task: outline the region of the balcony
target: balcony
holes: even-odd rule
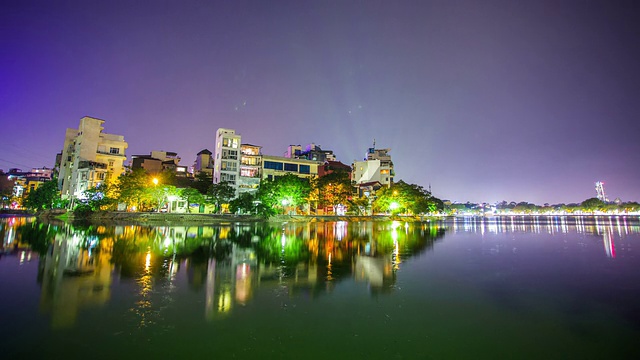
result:
[[[96,151],[98,154],[111,156],[120,157],[126,157],[126,155],[124,154],[119,154],[121,153],[116,154],[105,151]]]

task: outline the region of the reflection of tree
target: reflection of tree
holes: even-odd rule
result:
[[[59,227],[37,222],[31,222],[21,226],[16,229],[16,237],[22,242],[26,244],[34,251],[42,255],[46,253],[55,236],[58,231]]]
[[[152,294],[157,291],[171,291],[173,278],[181,264],[185,264],[189,287],[198,292],[204,291],[206,295],[205,316],[210,319],[218,313],[231,311],[235,304],[245,304],[252,299],[256,287],[284,289],[290,295],[303,293],[315,297],[331,291],[337,283],[346,279],[367,282],[372,295],[392,291],[396,280],[396,272],[404,261],[432,246],[433,242],[444,234],[444,229],[437,225],[372,222],[354,223],[336,222],[332,223],[289,223],[282,225],[265,223],[237,224],[208,227],[168,226],[104,226],[78,225],[51,226],[39,223],[28,224],[20,228],[23,239],[29,238],[34,249],[45,252],[57,232],[61,239],[73,239],[74,246],[85,250],[74,252],[91,259],[91,251],[109,256],[101,256],[103,263],[109,263],[122,279],[134,279],[139,288],[139,298],[132,309],[137,316],[135,321],[141,326],[154,319],[154,309],[159,304],[152,304]],[[100,284],[111,284],[105,280]]]

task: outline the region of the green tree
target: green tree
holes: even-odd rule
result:
[[[191,213],[191,208],[190,204],[199,204],[199,205],[204,203],[204,196],[197,189],[193,188],[184,188],[180,190],[180,196],[187,204],[187,208],[189,213]]]
[[[275,209],[281,208],[283,212],[290,207],[296,207],[301,204],[307,202],[311,191],[311,186],[308,179],[300,178],[292,174],[289,174],[276,178],[272,181],[262,179],[257,195],[262,206],[259,211],[262,211],[263,215],[271,215],[275,213]]]
[[[25,207],[28,209],[37,211],[41,210],[54,208],[56,204],[60,202],[60,197],[57,186],[57,181],[55,178],[44,183],[28,194],[24,202]]]
[[[385,187],[379,190],[376,194],[377,198],[374,202],[373,206],[375,212],[390,212],[394,214],[402,213],[411,214],[415,214],[430,213],[443,210],[444,206],[442,201],[432,196],[432,194],[421,186],[413,184],[408,184],[401,180],[393,184],[389,188]]]
[[[213,204],[214,204],[218,213],[220,213],[222,205],[229,203],[229,201],[235,197],[235,189],[226,182],[221,182],[213,185],[209,189],[209,195]]]
[[[98,186],[84,191],[83,194],[86,200],[86,204],[92,211],[96,211],[113,209],[117,203],[117,199],[110,197],[110,187],[107,183],[103,183]]]
[[[334,206],[340,204],[346,205],[353,194],[350,175],[347,171],[337,171],[318,178],[312,183],[313,187],[312,191],[317,197],[318,202],[320,206]]]
[[[232,200],[229,204],[229,208],[232,213],[240,213],[238,214],[246,213],[250,214],[256,210],[256,202],[255,204],[256,197],[252,194],[247,192],[243,192],[236,198]]]
[[[589,198],[581,203],[580,206],[583,211],[588,212],[600,211],[606,208],[606,203],[597,198]]]
[[[154,185],[150,176],[142,169],[137,169],[126,172],[119,177],[117,185],[117,199],[121,202],[126,203],[128,207],[134,206],[139,210],[146,206],[152,206],[153,198],[153,191],[157,192],[160,185]]]
[[[191,185],[191,187],[199,191],[201,194],[206,195],[213,184],[212,179],[212,177],[208,174],[204,172],[201,172],[196,175],[194,180]]]

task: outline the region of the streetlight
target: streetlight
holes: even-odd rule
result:
[[[154,192],[156,196],[157,194],[157,186],[159,182],[158,178],[154,177],[152,180],[152,182],[154,185]],[[158,200],[158,206],[156,211],[159,212],[160,212],[161,201],[163,200]]]
[[[285,210],[288,203],[289,203],[288,199],[284,198],[281,202],[283,206],[283,215],[287,214],[284,212],[287,210]]]
[[[393,209],[394,210],[398,208],[399,208],[399,204],[396,202],[391,202],[389,206],[389,208],[393,213]]]

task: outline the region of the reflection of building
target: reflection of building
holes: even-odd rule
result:
[[[387,292],[391,290],[392,286],[395,282],[395,274],[393,270],[393,266],[391,257],[374,257],[357,255],[355,258],[355,279],[358,281],[364,281],[368,282],[371,288],[372,292]]]
[[[115,182],[118,176],[124,171],[125,151],[128,145],[124,140],[124,136],[103,133],[104,120],[85,116],[80,121],[78,129],[67,129],[61,159],[59,179],[59,186],[63,198],[75,199],[82,196],[83,191],[95,187],[105,181]]]
[[[42,278],[42,288],[40,305],[41,309],[51,313],[53,328],[60,328],[69,327],[75,323],[79,310],[84,307],[100,306],[106,303],[110,297],[110,289],[113,266],[110,262],[112,249],[112,242],[104,240],[98,242],[97,238],[85,237],[76,233],[64,233],[57,236],[48,253],[40,260],[44,262]]]
[[[3,253],[13,251],[18,249],[18,244],[14,241],[16,241],[16,229],[29,223],[35,221],[35,218],[27,217],[12,217],[10,218],[0,219],[0,238],[2,242],[0,245],[0,249]]]
[[[231,256],[224,260],[218,260],[210,259],[207,265],[207,273],[205,297],[205,318],[212,319],[220,315],[230,313],[235,304],[245,305],[252,295],[254,289],[258,283],[258,277],[256,257],[252,249],[244,249],[234,244],[232,248]]]

